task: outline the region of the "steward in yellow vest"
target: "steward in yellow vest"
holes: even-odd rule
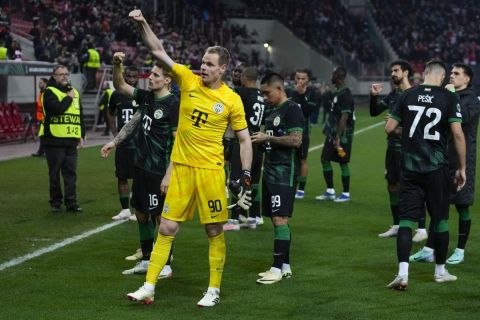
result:
[[[0,45],[0,60],[7,60],[8,58],[8,49],[2,45]]]
[[[89,68],[93,68],[97,69],[100,68],[101,64],[100,59],[100,54],[97,50],[93,48],[89,48],[88,51],[88,59],[85,65],[85,66]]]
[[[70,73],[65,66],[59,65],[54,67],[52,76],[47,83],[47,86],[43,94],[42,104],[42,108],[44,116],[44,123],[40,135],[43,136],[46,156],[49,170],[49,178],[50,204],[52,212],[63,212],[61,205],[65,205],[67,211],[78,213],[83,212],[77,203],[76,190],[76,174],[78,154],[77,147],[83,145],[85,131],[83,123],[82,110],[78,91],[70,85],[69,80]],[[63,176],[64,188],[62,192],[60,175]]]
[[[41,129],[40,135],[46,137],[45,144],[64,145],[77,145],[82,137],[84,137],[84,128],[81,109],[80,99],[78,91],[69,84],[68,79],[69,74],[67,68],[58,68],[49,80],[42,99],[42,109],[44,116],[44,124]]]
[[[96,89],[97,84],[96,77],[97,71],[101,66],[101,59],[99,51],[93,48],[93,44],[89,44],[88,49],[82,56],[83,67],[83,71],[87,79],[87,83],[86,90],[89,91]]]

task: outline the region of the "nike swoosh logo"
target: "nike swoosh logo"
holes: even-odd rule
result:
[[[277,212],[281,209],[273,209],[272,212],[273,213]]]
[[[189,94],[189,97],[195,98],[199,98],[198,97],[191,94]]]
[[[148,210],[153,210],[159,207],[157,206],[153,207],[149,207]]]

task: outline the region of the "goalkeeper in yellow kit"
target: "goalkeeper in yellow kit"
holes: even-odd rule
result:
[[[225,239],[222,226],[228,219],[226,194],[222,138],[229,122],[239,139],[243,174],[240,180],[242,187],[238,195],[238,205],[247,210],[251,204],[250,189],[250,169],[252,157],[252,148],[241,98],[222,82],[222,77],[226,71],[230,58],[228,51],[220,46],[208,47],[202,59],[201,75],[197,76],[185,66],[175,63],[165,51],[161,42],[155,35],[139,10],[134,10],[128,15],[138,23],[143,40],[153,55],[173,76],[181,91],[179,118],[176,138],[171,156],[173,168],[163,209],[159,232],[151,257],[144,285],[135,292],[126,295],[131,300],[147,304],[153,303],[155,287],[159,273],[167,261],[172,243],[179,230],[181,222],[192,219],[197,207],[200,221],[205,227],[209,242],[209,254],[210,278],[208,290],[197,304],[201,307],[211,307],[219,302],[220,287],[226,253]]]

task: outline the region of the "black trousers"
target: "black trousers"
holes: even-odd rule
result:
[[[37,151],[37,154],[42,155],[46,154],[45,153],[44,139],[43,136],[39,136],[39,147]]]
[[[96,73],[98,68],[95,68],[85,67],[85,71],[87,80],[87,85],[86,90],[94,90],[96,87]]]
[[[77,204],[76,197],[76,179],[77,157],[77,150],[76,146],[52,146],[46,145],[45,150],[49,171],[49,180],[50,202],[51,206],[60,206],[63,198],[63,202],[68,208]],[[60,174],[62,175],[64,184],[64,195],[63,197],[60,178]]]

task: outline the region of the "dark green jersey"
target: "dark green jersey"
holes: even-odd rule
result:
[[[337,127],[343,113],[347,113],[348,117],[346,126],[341,138],[342,142],[345,141],[345,143],[353,138],[355,120],[354,107],[354,101],[353,96],[349,88],[344,87],[340,89],[332,91],[332,94],[329,96],[330,100],[330,109],[327,113],[323,131],[326,136],[332,139],[336,138],[336,133]]]
[[[404,170],[422,173],[430,172],[438,169],[448,164],[447,155],[447,136],[449,135],[451,122],[462,122],[462,116],[457,96],[442,87],[434,86],[421,85],[406,90],[399,100],[390,116],[399,122],[402,127],[402,166]]]
[[[164,175],[169,163],[174,140],[172,134],[177,128],[178,123],[179,101],[172,93],[156,100],[152,92],[138,89],[135,88],[134,97],[140,106],[138,112],[141,112],[141,122],[138,129],[136,141],[136,158],[135,160],[136,166],[146,171],[160,175]]]
[[[287,185],[292,186],[297,174],[298,161],[297,152],[297,148],[284,146],[273,143],[269,143],[265,145],[265,155],[263,177],[264,181],[271,184]],[[304,120],[299,105],[289,100],[278,106],[268,108],[268,113],[265,120],[265,131],[267,135],[279,137],[285,136],[294,131],[303,132]]]
[[[117,122],[117,127],[119,131],[121,130],[126,123],[128,123],[138,108],[138,105],[134,99],[127,96],[117,91],[113,91],[108,108],[109,111],[112,115],[116,114]],[[116,148],[125,148],[134,149],[135,147],[134,135],[132,134],[119,144]]]
[[[377,96],[372,96],[370,106],[370,115],[375,117],[387,109],[389,113],[393,113],[392,112],[403,92],[398,89],[393,90],[378,103],[376,102],[378,98]],[[389,148],[393,148],[395,150],[401,150],[401,137],[397,136],[387,136]]]
[[[309,86],[304,94],[299,94],[295,89],[291,89],[286,91],[288,97],[293,101],[300,105],[304,119],[303,137],[308,137],[310,133],[310,117],[312,113],[318,110],[318,100],[316,92],[313,87]]]

